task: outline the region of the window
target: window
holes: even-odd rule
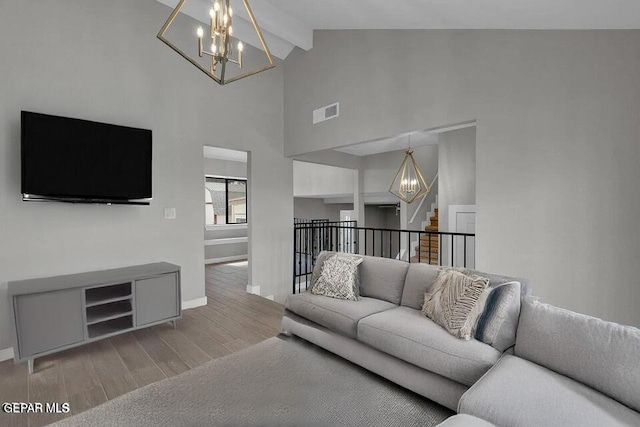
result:
[[[205,179],[205,225],[243,224],[247,222],[247,181],[245,180],[211,177],[206,176]]]

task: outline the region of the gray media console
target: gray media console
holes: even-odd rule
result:
[[[180,278],[180,267],[169,263],[155,263],[115,269],[52,277],[9,282],[8,291],[12,309],[15,329],[14,340],[14,357],[16,361],[29,360],[29,373],[33,373],[33,361],[37,357],[130,331],[166,322],[174,322],[181,317]]]

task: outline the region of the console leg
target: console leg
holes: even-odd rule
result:
[[[32,358],[33,359],[28,359],[28,371],[30,375],[34,373],[34,359]]]
[[[171,323],[172,324],[174,329],[176,329],[176,321],[174,320],[172,320]]]

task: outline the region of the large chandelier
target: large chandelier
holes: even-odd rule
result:
[[[430,189],[425,180],[413,156],[413,152],[411,148],[410,135],[409,138],[408,148],[404,159],[389,188],[390,192],[403,201],[409,204],[423,197],[429,193]]]
[[[247,0],[242,1],[248,17],[257,35],[268,62],[265,66],[232,76],[228,75],[228,67],[232,66],[243,71],[243,54],[245,46],[242,41],[233,36],[233,26],[234,12],[230,5],[230,0],[215,0],[209,4],[208,17],[208,28],[199,25],[195,30],[194,47],[197,47],[197,58],[208,58],[206,66],[173,43],[167,36],[167,32],[182,9],[187,0],[180,0],[178,4],[158,34],[157,37],[190,62],[218,83],[224,85],[275,67],[273,59]]]

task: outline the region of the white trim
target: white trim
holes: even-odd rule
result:
[[[248,237],[233,237],[231,238],[221,238],[205,240],[205,246],[212,246],[230,244],[247,243],[248,241]]]
[[[270,295],[265,297],[263,297],[272,301],[274,301],[274,295]]]
[[[477,213],[477,205],[448,205],[449,212],[448,214],[449,218],[448,229],[453,232],[457,232],[457,214],[462,213],[473,213],[475,216]],[[455,251],[453,255],[454,258],[448,260],[448,263],[452,264],[457,264],[458,259],[459,261],[458,246]],[[475,236],[472,244],[474,244],[473,248],[474,252],[473,264],[470,268],[475,268]],[[451,246],[444,252],[450,257]],[[466,236],[464,239],[466,240]],[[441,247],[441,251],[443,250]],[[464,257],[464,250],[463,255]]]
[[[252,285],[248,284],[246,288],[247,293],[258,295],[260,295],[260,286],[258,285]]]
[[[205,265],[211,264],[226,263],[224,262],[239,261],[246,260],[248,259],[248,255],[233,255],[235,256],[221,257],[217,258],[205,259]]]
[[[205,225],[205,229],[208,231],[223,230],[247,229],[248,224],[247,223],[244,223],[240,224],[231,224],[209,225]]]
[[[0,362],[7,360],[13,359],[14,357],[14,352],[13,347],[11,347],[4,349],[0,350]]]
[[[448,229],[455,233],[454,225],[457,223],[456,217],[458,213],[468,212],[469,213],[477,213],[477,205],[448,205],[448,217],[449,222],[448,225]]]
[[[206,296],[204,296],[204,297],[192,300],[186,301],[182,301],[182,310],[190,309],[207,305],[208,300]]]
[[[477,126],[477,120],[471,120],[469,121],[462,122],[455,124],[442,126],[434,128],[426,130],[431,133],[437,134],[466,128],[475,127]]]

